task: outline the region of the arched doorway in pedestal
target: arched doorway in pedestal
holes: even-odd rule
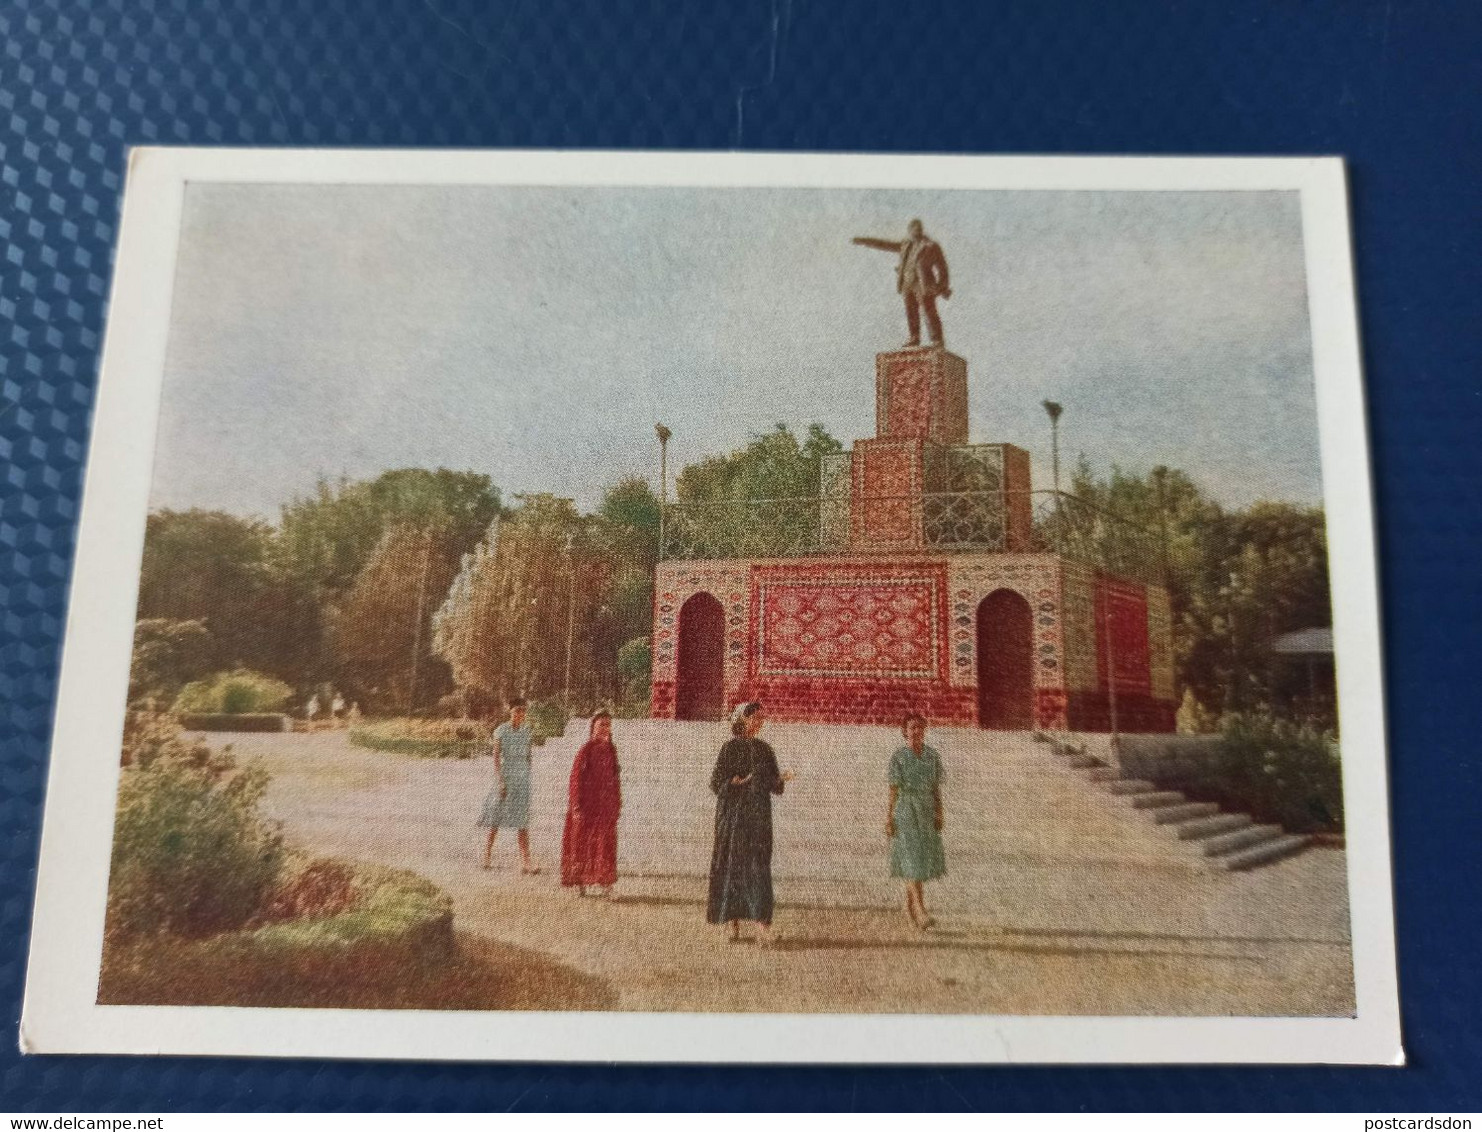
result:
[[[724,713],[724,612],[720,602],[712,595],[701,592],[690,597],[681,608],[678,623],[676,718],[682,720],[720,720]]]
[[[1033,724],[1033,619],[1029,603],[1012,590],[998,589],[982,600],[977,609],[978,722],[982,728],[997,730],[1029,730]]]

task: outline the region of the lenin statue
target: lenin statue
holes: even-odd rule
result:
[[[898,253],[897,288],[904,300],[909,332],[907,347],[920,346],[920,315],[924,308],[932,345],[944,346],[942,326],[936,306],[936,297],[951,298],[948,268],[941,246],[925,235],[921,221],[915,218],[909,222],[907,238],[903,242],[859,236],[851,241],[857,245]]]

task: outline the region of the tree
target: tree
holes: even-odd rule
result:
[[[138,613],[140,620],[198,621],[210,633],[212,667],[244,665],[292,678],[310,662],[317,633],[313,604],[308,595],[269,561],[275,532],[264,523],[219,512],[161,510],[148,516],[141,571]]]
[[[446,523],[416,525],[403,520],[388,528],[332,614],[329,634],[335,681],[357,701],[364,701],[371,710],[409,710],[430,703],[448,691],[448,669],[433,653],[431,619],[458,571],[464,540]]]
[[[463,565],[434,621],[435,650],[449,665],[459,687],[504,700],[515,694],[551,698],[566,691],[568,625],[570,629],[570,670],[573,707],[585,710],[612,699],[618,691],[615,658],[622,635],[608,600],[615,571],[614,553],[623,530],[600,517],[580,517],[570,501],[547,495],[520,496],[520,506],[495,524]]]
[[[1176,680],[1205,707],[1235,710],[1272,703],[1274,694],[1269,643],[1283,632],[1331,624],[1324,514],[1321,509],[1261,500],[1242,510],[1226,510],[1207,498],[1184,472],[1161,467],[1141,477],[1114,468],[1108,479],[1098,479],[1082,457],[1072,479],[1073,494],[1095,508],[1122,517],[1155,538],[1155,552],[1165,566],[1172,610]],[[1118,562],[1114,533],[1103,533],[1104,544],[1092,548],[1102,561]]]
[[[130,674],[129,703],[152,697],[163,705],[171,702],[184,685],[212,670],[216,645],[201,620],[174,620],[163,618],[145,618],[136,624]]]
[[[748,501],[813,497],[818,495],[820,467],[822,456],[843,452],[843,445],[816,423],[809,426],[805,439],[800,442],[785,423],[778,423],[772,431],[755,436],[746,447],[726,455],[708,457],[683,469],[676,480],[676,492],[680,502]]]
[[[810,425],[802,442],[781,422],[772,431],[755,436],[746,447],[723,456],[708,457],[683,469],[675,481],[679,505],[669,516],[665,540],[688,556],[710,557],[785,555],[818,548],[821,533],[820,474],[823,457],[844,451],[842,445],[817,424]]]
[[[284,571],[298,579],[324,601],[349,589],[388,529],[398,524],[441,527],[462,554],[476,543],[500,509],[500,495],[487,476],[478,473],[408,468],[389,471],[370,481],[341,481],[337,486],[321,479],[313,496],[296,498],[284,507],[274,548],[274,558]]]

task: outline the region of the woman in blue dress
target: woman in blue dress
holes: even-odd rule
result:
[[[497,774],[495,785],[486,797],[478,825],[489,830],[482,864],[485,869],[492,868],[492,851],[500,827],[516,827],[518,845],[522,860],[522,874],[536,875],[541,871],[531,860],[528,834],[531,785],[531,763],[532,729],[526,722],[527,702],[517,697],[509,703],[509,719],[494,730],[489,743]]]
[[[923,882],[946,875],[946,865],[942,841],[943,813],[940,790],[943,771],[939,753],[925,744],[926,718],[914,712],[904,718],[901,729],[907,743],[895,751],[889,765],[889,814],[885,830],[890,843],[890,875],[906,881],[906,912],[914,927],[923,931],[935,925],[924,904]]]

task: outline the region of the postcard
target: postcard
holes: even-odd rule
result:
[[[1343,166],[1338,159],[977,158],[647,153],[150,150],[132,152],[68,618],[21,1041],[27,1051],[448,1059],[722,1062],[1399,1062],[1376,567]]]

